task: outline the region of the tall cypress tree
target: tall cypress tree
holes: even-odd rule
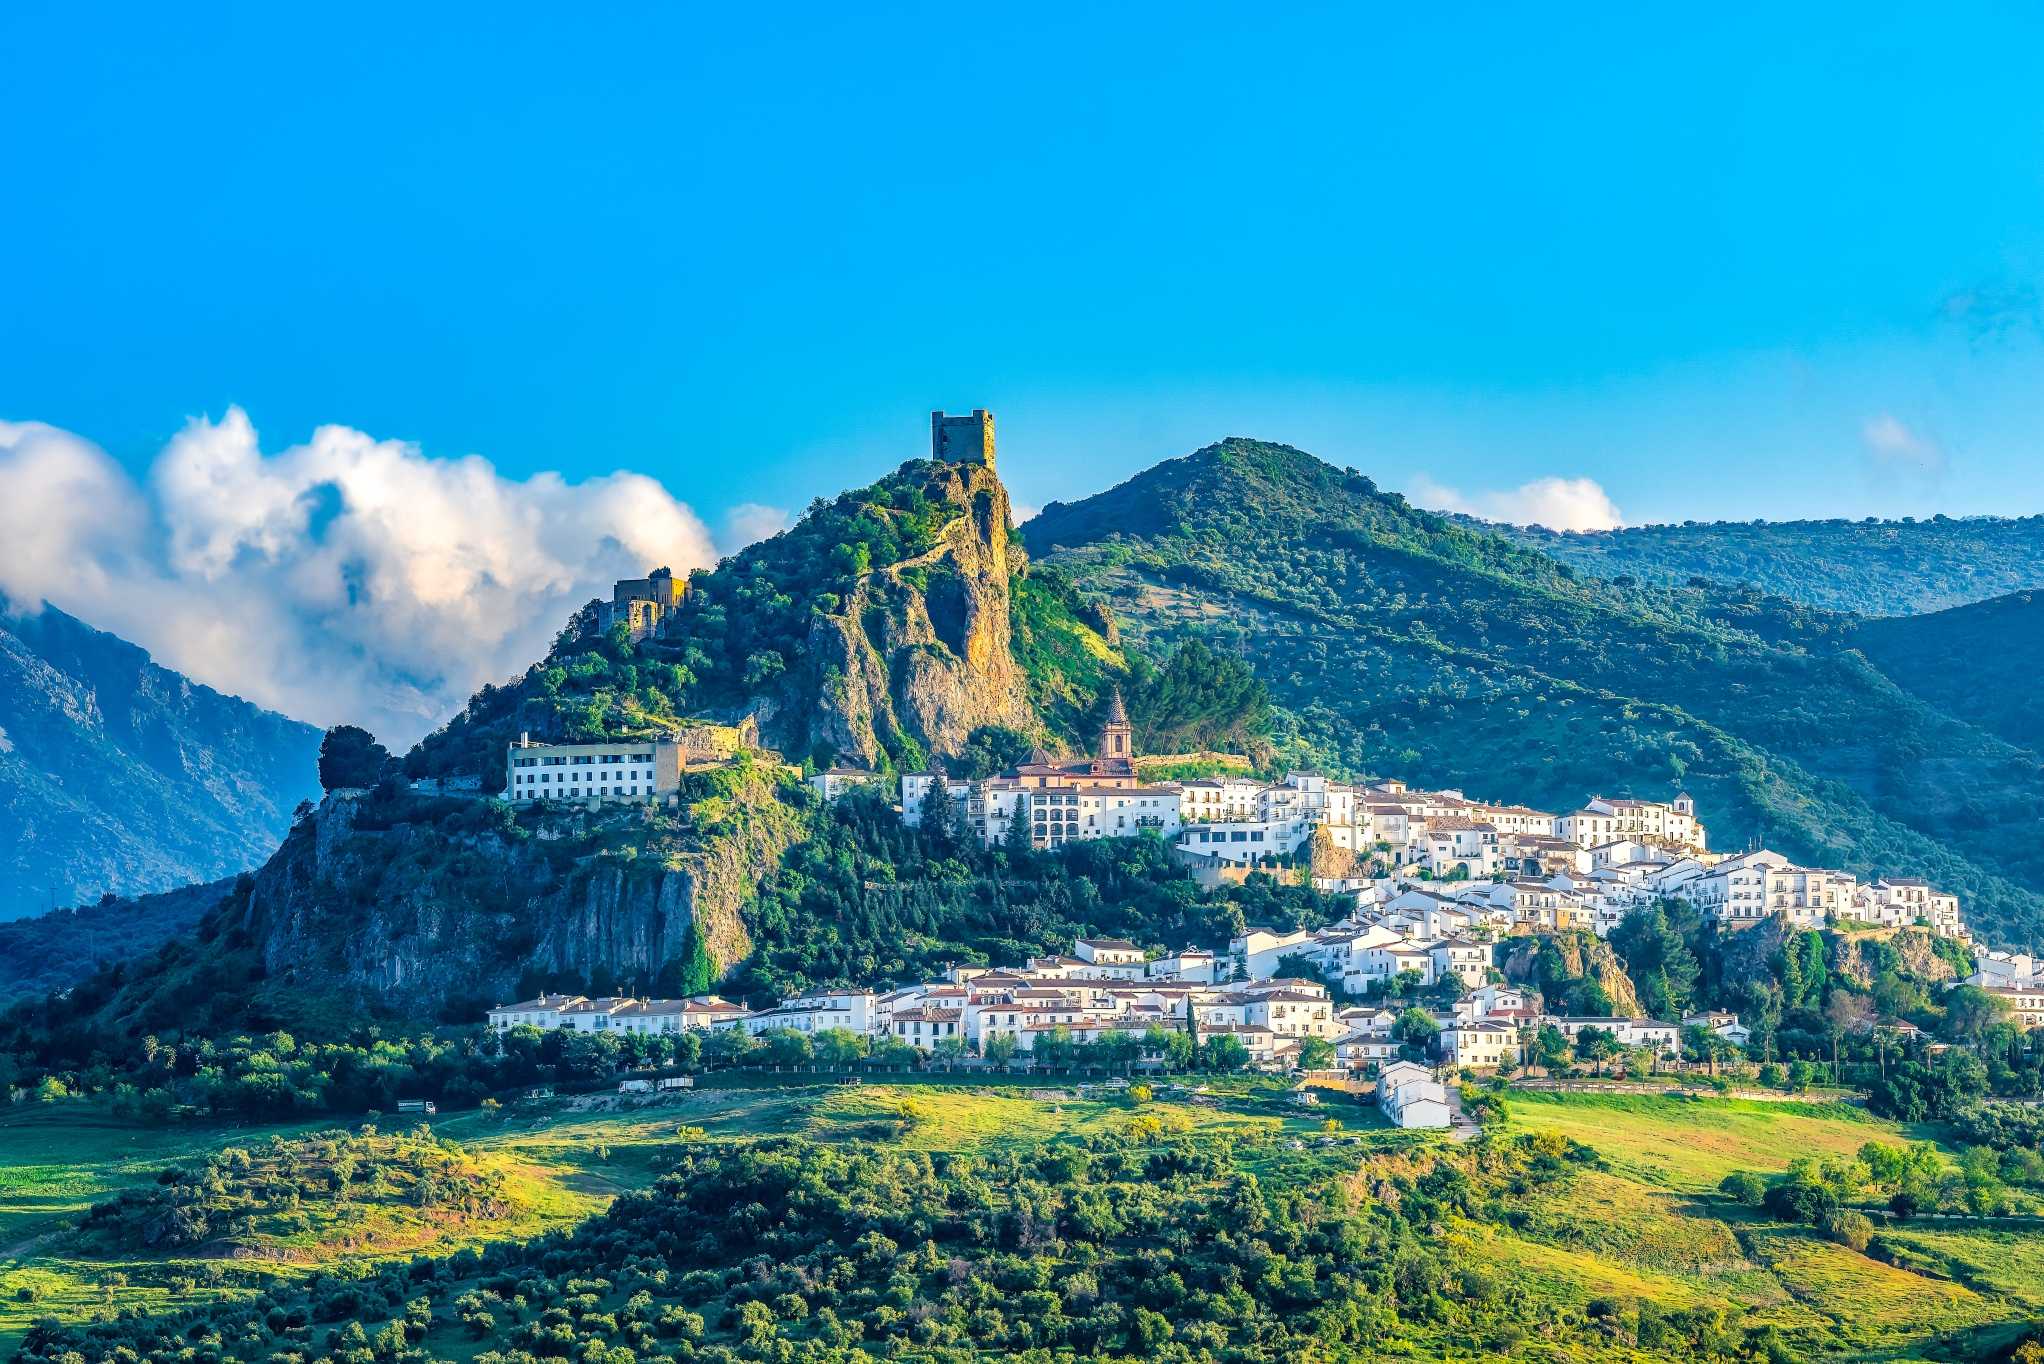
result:
[[[706,947],[692,918],[686,934],[679,969],[679,991],[684,996],[693,996],[708,993],[717,983],[721,976],[721,970],[714,956]]]

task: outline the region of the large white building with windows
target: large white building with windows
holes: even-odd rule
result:
[[[680,745],[668,740],[622,741],[581,744],[540,744],[523,735],[507,752],[505,799],[515,802],[574,800],[597,802],[645,801],[677,792],[682,763]]]

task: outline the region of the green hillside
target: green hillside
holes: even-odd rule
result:
[[[2026,1181],[1992,1214],[1964,1212],[1983,1158],[1840,1104],[1510,1092],[1472,1144],[1385,1128],[1372,1110],[1332,1093],[1309,1113],[1272,1085],[1245,1081],[1193,1095],[880,1084],[727,1090],[582,1112],[545,1104],[456,1119],[406,1137],[298,1129],[183,1133],[144,1164],[115,1130],[50,1116],[0,1123],[0,1173],[50,1192],[35,1210],[0,1204],[0,1337],[24,1364],[168,1362],[654,1360],[718,1361],[1219,1360],[1518,1358],[1590,1361],[2001,1358],[2044,1310],[2044,1264],[2033,1247],[2037,1190]],[[1887,1206],[1906,1179],[1956,1200],[1959,1217],[1896,1217]]]
[[[2026,591],[1924,616],[1870,621],[1861,626],[1854,638],[1858,648],[1897,684],[1928,703],[2034,753],[2044,753],[2044,613],[2044,592]]]
[[[994,725],[1039,741],[1070,738],[1056,727],[1072,713],[1072,667],[1082,675],[1124,667],[1117,651],[1071,612],[1055,584],[1031,584],[1010,530],[1007,494],[991,467],[914,459],[867,486],[815,501],[795,526],[690,576],[684,598],[657,634],[634,643],[622,627],[599,632],[595,602],[566,624],[549,654],[507,685],[483,687],[452,722],[423,741],[404,761],[409,774],[479,773],[486,791],[501,788],[504,744],[521,734],[572,741],[648,732],[686,717],[757,721],[763,741],[795,761],[911,769],[964,747],[972,731]]]
[[[1874,616],[1935,612],[2011,592],[2044,587],[2044,515],[2021,518],[1936,516],[1925,520],[1842,520],[1726,522],[1639,526],[1610,531],[1570,532],[1472,522],[1599,577],[1627,576],[1643,582],[1679,586],[1696,579],[1727,586],[1747,586],[1817,608]]]
[[[0,923],[0,1009],[23,999],[70,988],[102,966],[143,955],[193,928],[205,914],[232,893],[233,881],[222,880],[129,899],[107,898],[98,903]]]
[[[1111,605],[1127,640],[1152,653],[1196,634],[1249,660],[1279,709],[1273,733],[1295,758],[1565,809],[1591,792],[1664,798],[1691,789],[1719,848],[1761,839],[1799,857],[1860,872],[1918,873],[1955,889],[1991,939],[2032,944],[2044,935],[2044,854],[2019,813],[2044,803],[2044,768],[2036,757],[1908,693],[1850,649],[1855,621],[1755,594],[1598,580],[1513,541],[1414,508],[1355,471],[1342,471],[1292,448],[1232,438],[1073,505],[1053,504],[1023,529],[1032,553]]]

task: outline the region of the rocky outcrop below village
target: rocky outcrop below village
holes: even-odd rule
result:
[[[814,617],[804,651],[805,691],[818,699],[813,715],[787,704],[766,717],[765,731],[791,753],[828,748],[863,767],[879,767],[885,752],[899,758],[957,752],[973,729],[995,724],[1027,732],[1040,729],[1011,646],[1011,583],[1026,564],[1020,543],[1011,534],[1009,497],[991,466],[967,463],[938,466],[936,493],[961,511],[946,524],[937,546],[914,558],[875,569],[860,579],[837,610]]]
[[[675,987],[693,935],[717,966],[729,967],[752,950],[741,911],[759,876],[801,836],[806,823],[798,806],[782,799],[770,767],[745,762],[690,781],[715,783],[675,809],[535,810],[515,822],[493,803],[446,798],[393,809],[371,797],[333,796],[297,825],[273,858],[254,875],[235,926],[259,947],[272,992],[347,1003],[417,1021],[473,1019],[482,1008],[542,988],[646,993]]]
[[[1585,931],[1513,939],[1505,950],[1502,965],[1504,976],[1515,983],[1536,985],[1546,991],[1555,981],[1590,981],[1600,988],[1608,1001],[1608,1010],[1598,1010],[1617,1017],[1639,1017],[1643,1013],[1635,985],[1609,943]],[[1551,1011],[1561,1012],[1568,1008],[1568,1001],[1559,998],[1546,1001]]]

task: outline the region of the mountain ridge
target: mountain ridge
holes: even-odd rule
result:
[[[1885,520],[1808,519],[1777,521],[1663,523],[1596,531],[1561,531],[1455,516],[1456,520],[1504,536],[1600,578],[1626,576],[1667,585],[1683,585],[1697,577],[1728,587],[1751,587],[1811,606],[1877,617],[1930,613],[2017,591],[2044,588],[2044,517],[1938,517]]]
[[[2005,807],[2044,797],[2044,773],[2034,756],[1919,700],[1850,649],[1856,618],[1716,586],[1670,588],[1596,578],[1511,541],[1422,510],[1302,451],[1236,437],[1166,463],[1079,503],[1052,505],[1023,528],[1032,555],[1106,601],[1138,649],[1201,633],[1224,641],[1270,683],[1296,760],[1545,802],[1575,801],[1586,791],[1666,797],[1680,785],[1696,788],[1723,845],[1775,840],[1793,855],[1858,871],[1912,872],[1953,882],[1990,931],[2033,942],[2044,923],[2044,871],[1981,787],[2001,791]]]
[[[104,893],[152,893],[230,875],[258,863],[275,847],[297,802],[316,793],[317,729],[204,686],[155,663],[144,650],[47,605],[35,613],[17,612],[0,599],[0,872],[0,920],[96,900]]]

